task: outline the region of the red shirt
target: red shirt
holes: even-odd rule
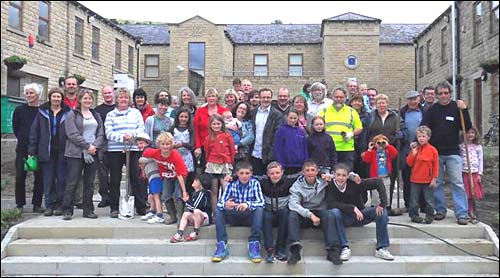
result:
[[[195,114],[193,122],[194,126],[195,142],[195,148],[199,148],[203,146],[202,145],[205,139],[209,134],[209,122],[210,116],[208,113],[208,105],[206,105],[197,109]],[[217,114],[222,115],[223,112],[227,111],[227,109],[217,104]]]
[[[182,157],[177,150],[172,150],[168,157],[162,157],[160,149],[151,148],[147,148],[143,153],[143,157],[151,158],[155,159],[158,164],[159,171],[162,178],[175,178],[178,176],[187,177],[188,172]]]
[[[362,156],[362,160],[366,163],[370,164],[370,177],[378,177],[378,172],[377,153],[375,149],[371,150],[369,150],[363,153]],[[391,174],[392,170],[392,161],[397,155],[397,151],[392,145],[388,145],[386,148],[387,166],[388,173]]]
[[[78,98],[76,97],[72,100],[69,99],[65,97],[64,99],[64,103],[68,106],[73,110],[77,107],[78,103]]]
[[[203,146],[205,151],[206,157],[206,161],[219,164],[228,163],[234,163],[235,147],[234,142],[232,136],[227,132],[220,132],[216,134],[215,140],[208,136],[206,137]]]

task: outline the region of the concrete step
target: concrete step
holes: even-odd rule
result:
[[[479,258],[459,256],[395,256],[395,260],[390,262],[371,256],[357,256],[340,266],[336,266],[326,260],[324,256],[316,256],[304,257],[296,266],[289,266],[285,263],[279,262],[271,264],[262,263],[258,264],[253,263],[243,256],[230,256],[220,263],[212,263],[209,256],[179,257],[156,256],[120,257],[95,256],[75,257],[59,256],[35,257],[31,256],[19,257],[14,256],[2,259],[2,275],[92,275],[163,276],[186,275],[190,276],[213,275],[229,276],[250,275],[291,275],[324,276],[357,275],[421,275],[498,274],[498,263]]]
[[[40,216],[30,223],[26,222],[21,223],[18,227],[18,238],[30,239],[57,238],[140,238],[163,239],[172,235],[177,231],[176,225],[153,224],[149,224],[141,220],[137,217],[131,220],[123,220],[113,219],[103,216],[96,220],[83,218],[79,215],[76,215],[72,221],[65,221],[58,217],[48,217]],[[481,223],[476,225],[461,226],[457,225],[442,224],[438,222],[439,223],[427,225],[421,224],[412,225],[441,238],[468,238],[472,239],[485,237],[485,225]],[[376,233],[376,229],[375,223],[371,223],[363,227],[352,227],[346,228],[346,233],[349,240],[355,240],[369,238],[375,238]],[[388,230],[390,238],[429,238],[430,236],[417,230],[406,227],[389,225]],[[230,239],[247,239],[250,234],[250,227],[228,227],[227,231]],[[301,239],[323,239],[322,232],[318,229],[308,228],[306,229],[301,229]],[[201,238],[208,239],[216,239],[215,225],[206,226],[201,228]]]
[[[215,251],[215,239],[202,239],[191,242],[170,243],[168,239],[18,239],[7,246],[7,256],[211,256]],[[429,256],[433,255],[462,256],[468,255],[436,239],[409,238],[405,239],[391,239],[391,245],[389,249],[394,256]],[[493,242],[483,239],[445,239],[450,243],[471,253],[484,256],[491,256],[495,254]],[[370,256],[374,254],[376,239],[363,239],[350,242],[350,246],[353,256]],[[317,240],[303,240],[303,252],[305,256],[322,256],[326,254],[323,241]],[[238,256],[244,256],[248,255],[247,240],[229,240],[230,254]],[[262,246],[261,254],[265,256],[266,252]]]

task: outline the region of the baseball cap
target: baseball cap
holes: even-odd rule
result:
[[[416,91],[408,91],[406,94],[406,99],[415,98],[413,97],[418,97],[420,94]]]

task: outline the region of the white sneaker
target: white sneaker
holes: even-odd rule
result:
[[[348,261],[351,257],[351,251],[349,247],[343,247],[340,255],[340,259],[343,261]]]
[[[147,223],[152,224],[158,223],[162,223],[164,222],[164,218],[160,217],[159,217],[156,215],[151,218],[152,219],[147,220]]]
[[[154,213],[150,211],[148,213],[141,217],[142,218],[140,219],[145,221],[150,219],[154,217],[155,215],[155,213]]]
[[[394,258],[390,252],[389,251],[389,250],[384,247],[385,248],[380,248],[380,249],[375,251],[375,257],[381,258],[382,259],[391,261],[395,259]]]

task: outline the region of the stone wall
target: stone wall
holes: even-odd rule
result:
[[[36,40],[32,49],[28,45],[28,37],[31,33],[35,38],[38,31],[38,17],[39,1],[23,1],[22,23],[22,30],[18,30],[9,26],[8,17],[9,1],[1,1],[1,31],[2,59],[14,54],[28,59],[28,63],[21,69],[20,78],[21,88],[27,83],[31,82],[32,78],[45,79],[49,88],[58,86],[58,78],[77,73],[87,77],[82,86],[96,90],[100,90],[103,84],[113,84],[113,73],[128,73],[128,46],[135,47],[135,42],[131,35],[117,28],[112,27],[104,21],[94,16],[95,20],[91,24],[87,20],[88,16],[93,15],[79,4],[65,1],[60,2],[56,1],[50,2],[50,22],[49,41]],[[83,55],[74,53],[75,16],[83,20]],[[92,32],[93,25],[100,29],[100,56],[98,61],[91,58]],[[121,57],[122,69],[114,68],[115,60],[115,38],[122,41]],[[2,63],[2,94],[6,94],[7,90],[7,72],[6,68]],[[133,58],[134,66],[130,76],[135,79],[136,67],[136,57]]]
[[[140,87],[146,91],[148,95],[148,102],[153,105],[154,95],[162,89],[167,89],[171,93],[169,86],[170,74],[170,47],[166,45],[152,45],[150,46],[141,46],[140,53],[140,74],[141,78],[140,83]],[[145,77],[145,63],[146,55],[159,55],[159,75],[157,78]],[[177,90],[172,93],[176,94]]]

